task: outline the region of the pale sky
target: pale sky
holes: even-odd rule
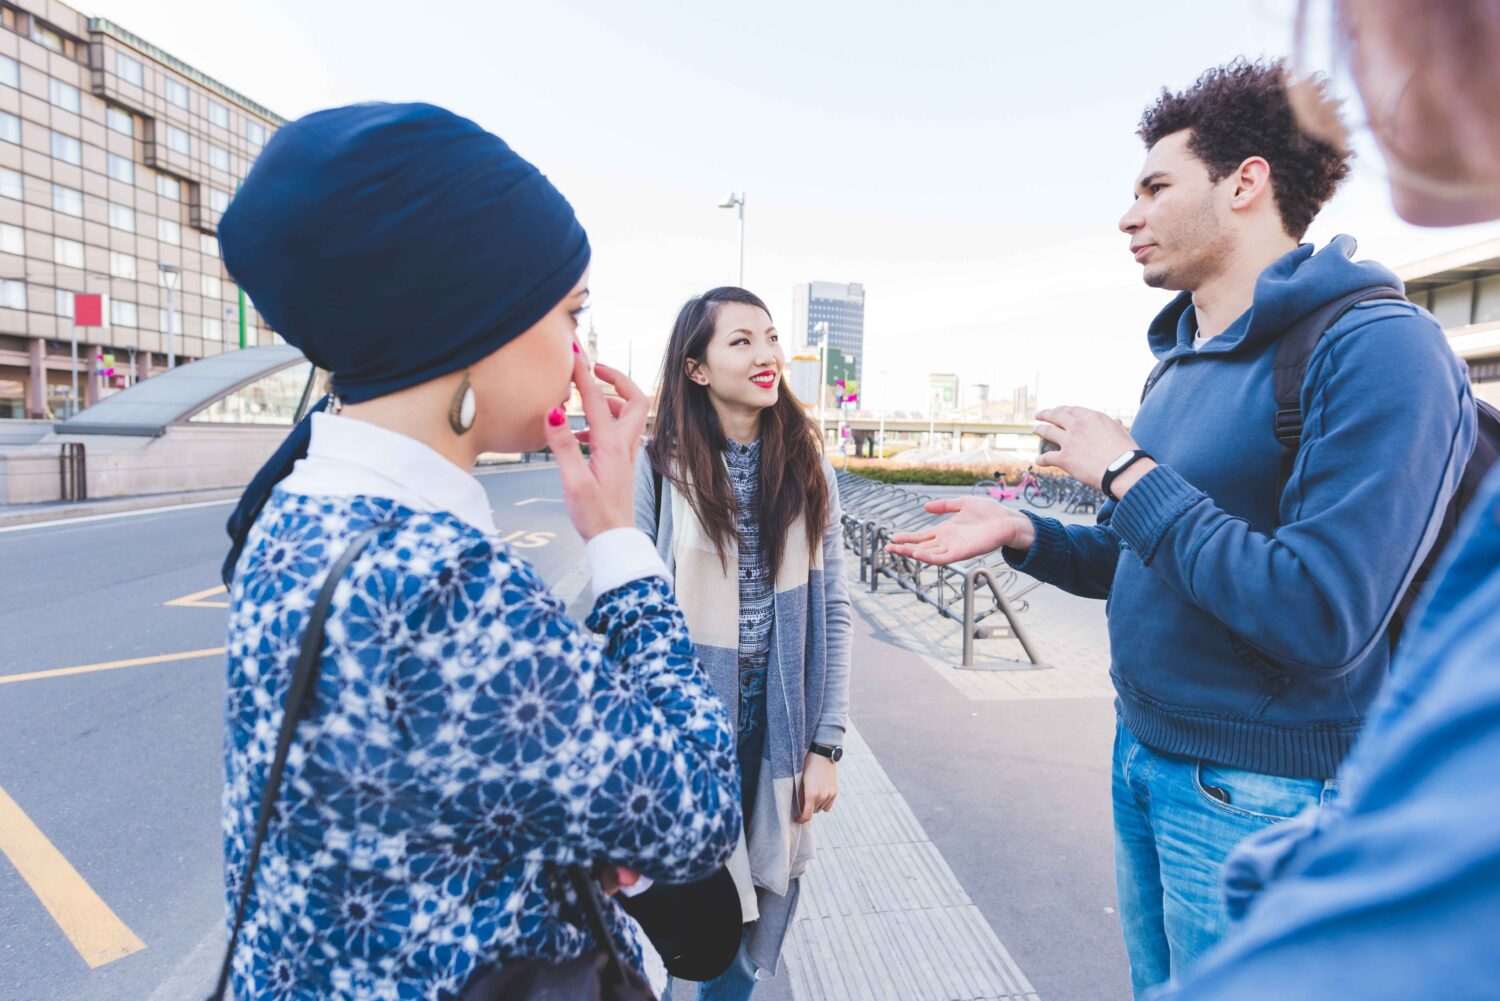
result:
[[[1118,412],[1132,409],[1150,362],[1144,328],[1170,294],[1146,288],[1117,228],[1144,152],[1134,131],[1141,112],[1163,85],[1181,89],[1203,69],[1238,55],[1283,55],[1291,49],[1290,1],[1024,4],[989,0],[690,3],[685,0],[427,0],[419,4],[381,0],[75,0],[85,14],[108,18],[286,117],[360,100],[431,101],[473,118],[540,167],[573,203],[595,247],[591,283],[601,359],[623,367],[630,358],[638,382],[652,384],[673,316],[686,297],[737,277],[735,213],[714,207],[728,190],[747,192],[746,285],[767,301],[776,320],[790,327],[793,285],[805,280],[858,281],[866,285],[865,400],[869,406],[924,410],[928,372],[954,371],[1000,396],[1039,377],[1042,405],[1070,403]],[[1390,208],[1377,156],[1369,151],[1308,236],[1321,246],[1333,233],[1353,232],[1364,255],[1394,266],[1500,235],[1500,225],[1428,231],[1401,224]]]

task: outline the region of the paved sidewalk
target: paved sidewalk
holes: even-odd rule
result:
[[[784,975],[763,988],[767,998],[785,997],[780,982],[788,978],[795,1001],[1072,1001],[1127,998],[1126,974],[1114,906],[1108,794],[1108,746],[1114,729],[1103,603],[1078,599],[1046,586],[1031,592],[1024,622],[1049,668],[992,671],[962,671],[959,626],[888,582],[871,595],[851,559],[847,569],[856,609],[854,718],[834,812],[815,820],[819,849],[805,879],[803,902],[787,948]],[[990,639],[976,642],[977,664],[1023,656],[1015,640]],[[1032,967],[1043,972],[1054,989],[1039,988]]]

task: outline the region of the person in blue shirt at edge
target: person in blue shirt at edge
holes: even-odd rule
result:
[[[1038,460],[1110,493],[1093,526],[1070,526],[974,497],[931,502],[927,510],[955,514],[933,528],[894,537],[890,552],[943,564],[1000,549],[1013,567],[1076,594],[1107,600],[1118,721],[1112,779],[1119,910],[1136,996],[1190,969],[1229,927],[1219,879],[1222,863],[1241,839],[1337,797],[1339,766],[1360,733],[1391,662],[1390,622],[1399,598],[1431,546],[1475,441],[1475,413],[1466,374],[1431,315],[1405,301],[1362,302],[1336,320],[1315,346],[1302,389],[1302,441],[1283,493],[1276,495],[1282,448],[1273,432],[1272,362],[1277,339],[1293,322],[1358,288],[1401,283],[1379,263],[1353,261],[1354,240],[1341,235],[1320,251],[1298,241],[1348,171],[1349,148],[1305,132],[1291,109],[1284,63],[1238,61],[1207,71],[1184,93],[1164,93],[1143,115],[1139,133],[1148,148],[1132,206],[1119,223],[1148,285],[1180,292],[1150,325],[1148,340],[1157,359],[1174,359],[1144,401],[1132,428],[1081,406],[1040,411],[1037,434],[1061,447]]]
[[[734,731],[697,658],[663,562],[634,521],[633,466],[650,401],[623,373],[588,363],[575,338],[588,295],[589,241],[566,200],[534,166],[473,122],[427,104],[367,104],[316,112],[284,127],[267,144],[219,227],[225,264],[282,336],[330,374],[338,410],[311,413],[255,478],[230,521],[226,784],[223,807],[227,899],[233,915],[307,612],[335,560],[370,528],[379,531],[333,592],[312,707],[298,730],[249,900],[248,918],[232,949],[232,994],[239,999],[454,998],[477,977],[520,960],[566,961],[600,945],[570,884],[569,869],[600,863],[670,881],[702,880],[730,857],[742,826]],[[569,516],[584,540],[596,600],[586,625],[571,621],[530,564],[498,539],[489,497],[471,472],[480,452],[541,449],[554,450]],[[635,924],[610,902],[605,919],[628,964],[643,964]],[[560,407],[576,385],[593,436],[586,460]],[[606,400],[595,374],[619,393]]]
[[[1500,468],[1491,468],[1441,559],[1363,733],[1342,769],[1340,797],[1331,807],[1245,840],[1224,867],[1225,888],[1236,922],[1223,942],[1178,983],[1153,996],[1153,1001],[1323,1001],[1327,999],[1469,1001],[1500,998],[1500,581]],[[1397,213],[1417,225],[1449,226],[1500,220],[1500,0],[1339,0],[1332,7],[1339,58],[1345,58],[1385,164]],[[1338,135],[1341,124],[1309,106],[1308,127]]]

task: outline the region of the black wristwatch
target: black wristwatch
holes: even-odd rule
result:
[[[1101,491],[1111,500],[1120,500],[1112,493],[1112,485],[1116,478],[1140,460],[1154,458],[1142,449],[1135,448],[1120,455],[1108,465],[1101,479]]]
[[[810,751],[828,758],[831,761],[835,763],[839,762],[843,756],[844,750],[841,745],[830,745],[813,742],[810,746]]]

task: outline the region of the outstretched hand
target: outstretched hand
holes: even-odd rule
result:
[[[926,511],[933,514],[952,513],[954,517],[912,532],[896,533],[885,549],[889,553],[931,564],[944,565],[984,555],[1004,547],[1028,549],[1034,541],[1034,529],[1030,518],[987,497],[969,496],[930,501],[925,506]]]
[[[580,440],[570,428],[560,407],[546,415],[546,440],[555,457],[561,474],[565,505],[575,527],[585,541],[611,529],[634,526],[634,464],[651,401],[625,374],[602,364],[591,365],[581,351],[574,354],[573,384],[578,388],[588,426],[583,438],[591,448],[588,458],[583,457]],[[594,375],[614,388],[619,397],[606,397]]]

